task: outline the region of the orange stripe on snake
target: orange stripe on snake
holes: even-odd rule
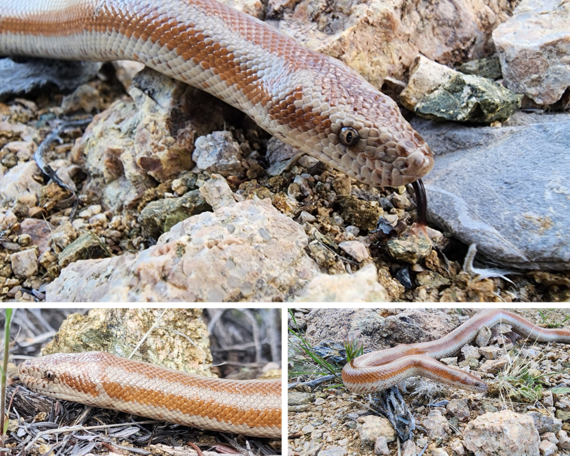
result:
[[[262,128],[285,142],[364,183],[383,186],[400,186],[421,179],[433,166],[433,156],[428,146],[403,117],[394,101],[381,93],[357,73],[337,60],[308,50],[275,29],[258,20],[213,0],[29,0],[3,0],[0,5],[0,54],[102,61],[120,59],[137,60],[162,73],[206,91],[246,113]]]

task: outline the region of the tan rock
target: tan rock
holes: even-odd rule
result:
[[[516,413],[509,410],[505,410],[497,413],[487,413],[470,422],[463,432],[465,447],[477,455],[517,456],[538,455],[540,438],[532,417]]]
[[[411,9],[403,0],[374,0],[363,3],[330,2],[310,0],[302,0],[295,7],[292,13],[283,14],[284,18],[278,23],[278,28],[296,39],[313,50],[339,58],[361,74],[376,87],[382,87],[385,81],[395,85],[403,85],[407,69],[419,54],[445,65],[481,57],[493,49],[491,34],[494,28],[509,17],[512,7],[507,3],[472,0],[450,4],[445,2],[418,4]],[[289,4],[283,8],[293,7]]]
[[[505,85],[515,92],[525,94],[541,105],[550,105],[559,100],[570,85],[570,62],[568,58],[570,54],[570,4],[563,0],[522,0],[510,18],[495,29],[493,36],[501,62]]]
[[[160,237],[156,245],[135,255],[131,254],[100,260],[81,261],[70,265],[63,270],[59,278],[47,286],[47,299],[51,301],[97,301],[101,300],[122,301],[133,300],[152,301],[270,301],[274,299],[287,299],[317,274],[318,268],[305,252],[308,241],[302,227],[273,208],[269,200],[247,200],[231,206],[193,216],[178,224]]]

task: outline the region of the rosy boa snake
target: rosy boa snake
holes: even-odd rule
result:
[[[281,380],[233,380],[196,376],[142,362],[133,361],[102,352],[86,352],[74,354],[54,354],[25,361],[19,367],[19,377],[24,385],[35,392],[62,400],[73,401],[92,406],[117,410],[164,421],[199,428],[260,437],[281,438]]]
[[[270,26],[214,0],[2,0],[0,7],[0,55],[17,55],[68,59],[105,61],[123,59],[138,61],[164,74],[206,91],[247,114],[261,127],[279,139],[362,182],[378,186],[401,186],[421,179],[433,166],[433,156],[428,146],[402,116],[395,102],[381,93],[357,73],[338,60],[310,51]]]
[[[391,387],[412,376],[420,375],[451,386],[479,392],[486,392],[488,387],[481,379],[457,368],[446,365],[436,360],[454,355],[465,345],[474,340],[482,326],[490,328],[500,322],[511,325],[514,332],[528,338],[529,342],[557,342],[570,343],[570,329],[546,329],[535,325],[519,315],[500,309],[493,309],[478,313],[446,336],[435,341],[411,344],[401,344],[394,347],[365,354],[346,364],[343,369],[342,376],[345,386],[355,393],[371,393]]]

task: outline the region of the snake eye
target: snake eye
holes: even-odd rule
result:
[[[53,381],[55,378],[55,374],[53,372],[49,371],[48,370],[45,374],[46,379],[49,381]]]
[[[358,132],[354,128],[345,126],[341,128],[338,134],[339,140],[346,146],[353,146],[357,144],[360,139]]]

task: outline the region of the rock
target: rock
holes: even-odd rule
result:
[[[144,340],[139,350],[134,352],[132,360],[142,361],[185,372],[210,377],[216,377],[206,366],[211,366],[212,360],[209,348],[209,336],[207,327],[202,318],[202,309],[168,309],[162,316],[160,325],[153,327],[163,309],[119,308],[107,308],[105,309],[92,309],[86,315],[72,314],[62,323],[57,335],[41,352],[45,355],[56,353],[76,353],[88,351],[105,351],[121,357],[131,353],[141,340]],[[193,334],[192,342],[182,334],[177,334],[173,330]]]
[[[353,225],[361,229],[370,231],[376,229],[376,224],[380,216],[383,215],[383,210],[377,201],[367,201],[361,200],[353,196],[341,196],[337,198],[336,203],[339,207],[339,212],[341,216],[349,225]]]
[[[0,203],[7,204],[11,204],[17,200],[24,194],[28,193],[34,195],[37,201],[42,186],[40,183],[41,179],[41,171],[33,160],[32,161],[19,164],[13,167],[2,176],[0,174]]]
[[[14,273],[16,277],[22,278],[26,278],[30,277],[35,274],[38,270],[37,257],[37,253],[36,249],[27,249],[22,251],[14,253],[10,255],[11,266]]]
[[[385,436],[378,436],[376,440],[374,447],[374,453],[378,455],[390,456],[390,452],[387,444],[387,440]]]
[[[432,410],[427,417],[423,420],[422,425],[426,430],[427,434],[430,439],[443,438],[443,439],[447,438],[451,431],[447,419],[443,416],[439,410]]]
[[[83,234],[65,248],[58,256],[59,265],[63,268],[72,263],[82,260],[101,258],[110,257],[111,255],[106,245],[95,233],[88,231]]]
[[[550,407],[554,406],[554,402],[553,395],[551,391],[544,391],[542,397],[543,406]]]
[[[378,281],[376,266],[369,264],[353,274],[340,274],[332,275],[321,273],[314,277],[303,292],[294,300],[297,302],[385,302],[390,300],[389,296],[384,288]]]
[[[300,223],[312,223],[318,220],[317,219],[317,218],[311,214],[305,211],[301,211],[299,218]]]
[[[471,345],[465,345],[460,350],[463,355],[465,359],[474,359],[479,360],[481,357],[480,349]]]
[[[547,413],[543,414],[537,411],[531,411],[525,415],[527,415],[533,418],[535,427],[540,434],[551,432],[556,433],[560,431],[562,427],[562,421],[559,419],[553,417]]]
[[[562,449],[566,450],[570,450],[570,439],[567,432],[563,430],[559,430],[558,433],[558,437],[559,441],[558,446]]]
[[[145,65],[139,62],[130,61],[126,60],[120,60],[111,62],[115,70],[115,74],[117,78],[128,92],[132,84],[133,79],[135,75],[144,69]]]
[[[363,243],[359,241],[344,241],[339,244],[339,247],[358,262],[362,262],[370,257],[369,251]]]
[[[361,418],[362,424],[359,424],[358,429],[361,441],[363,446],[374,446],[378,437],[385,437],[387,444],[396,440],[396,434],[390,422],[386,418],[377,416],[370,415]]]
[[[447,358],[441,358],[440,361],[441,362],[446,365],[458,366],[457,365],[458,358],[456,357],[449,357]]]
[[[448,413],[455,417],[460,421],[467,421],[470,416],[470,411],[466,401],[457,399],[453,399],[447,404],[446,408]]]
[[[428,289],[435,288],[437,289],[443,286],[448,285],[452,282],[449,279],[436,272],[427,270],[420,272],[416,275],[416,282],[419,286],[423,286]]]
[[[301,430],[302,433],[304,434],[308,434],[312,433],[315,429],[314,426],[313,426],[309,424],[309,425],[304,426]]]
[[[77,62],[47,59],[27,59],[21,63],[17,63],[8,58],[0,59],[0,78],[3,82],[0,92],[0,99],[5,99],[10,96],[21,94],[52,84],[56,85],[61,90],[72,90],[91,79],[97,74],[103,63],[98,62]]]
[[[387,243],[387,249],[389,254],[395,259],[405,261],[411,264],[415,264],[423,258],[427,257],[431,251],[432,246],[430,241],[423,236],[410,235],[404,238],[390,239]]]
[[[267,141],[267,145],[266,158],[269,165],[266,172],[271,176],[277,176],[281,174],[292,166],[298,161],[302,154],[299,150],[285,143],[274,137],[273,137]]]
[[[66,115],[78,111],[82,111],[86,113],[91,113],[95,111],[99,111],[103,108],[101,95],[97,89],[88,84],[83,84],[75,89],[71,94],[65,96],[62,101],[61,108]]]
[[[31,244],[37,246],[38,250],[38,255],[41,255],[45,252],[50,249],[50,245],[51,234],[53,230],[53,226],[48,222],[44,220],[25,218],[20,224],[20,233],[27,234],[31,237]]]
[[[570,421],[570,412],[557,409],[555,414],[557,418],[563,422],[565,422]]]
[[[541,455],[544,456],[550,456],[556,452],[557,448],[555,444],[547,440],[544,440],[540,442],[539,449]]]
[[[94,260],[75,263],[62,270],[60,277],[46,287],[47,300],[82,301],[89,300],[136,301],[230,301],[287,299],[297,292],[318,273],[318,268],[304,251],[308,241],[302,227],[273,208],[268,200],[247,200],[231,206],[193,216],[174,226],[171,230],[160,237],[156,245],[135,255],[129,254],[102,260]]]
[[[524,456],[539,455],[539,434],[534,425],[534,420],[530,416],[518,414],[509,410],[505,410],[498,413],[487,413],[470,422],[463,432],[465,447],[477,456]]]
[[[570,213],[567,209],[567,195],[559,189],[558,185],[567,178],[566,170],[570,168],[570,139],[566,133],[570,128],[570,114],[562,114],[545,116],[517,113],[506,126],[499,128],[484,127],[472,128],[414,120],[413,124],[432,147],[437,156],[434,169],[423,179],[427,190],[429,219],[467,244],[476,243],[481,257],[505,267],[548,270],[568,270],[570,266]],[[548,143],[548,155],[541,152]]]
[[[471,74],[486,78],[493,80],[502,79],[502,73],[500,60],[498,56],[493,56],[463,63],[457,67],[457,70],[466,74]]]
[[[505,85],[513,91],[527,95],[540,105],[549,105],[558,101],[570,85],[570,63],[567,58],[570,53],[570,5],[563,0],[545,0],[538,2],[531,0],[523,0],[518,4],[510,18],[494,30],[493,37],[501,62]]]
[[[156,239],[164,233],[169,231],[176,224],[190,217],[212,209],[210,205],[203,199],[199,190],[193,190],[178,198],[167,198],[154,201],[148,203],[139,215],[138,220],[146,234]]]
[[[479,348],[480,353],[488,360],[492,360],[497,359],[498,356],[504,352],[498,347],[491,346],[493,347],[483,347]]]
[[[465,450],[460,440],[452,440],[449,445],[455,455],[461,456],[465,454]]]
[[[225,178],[216,174],[212,174],[210,179],[201,186],[199,190],[202,197],[214,210],[234,204],[236,201],[235,197]]]
[[[559,443],[559,440],[558,440],[553,432],[547,432],[545,433],[540,435],[542,441],[543,440],[547,440],[555,444],[555,445]]]
[[[308,404],[314,401],[315,397],[314,393],[306,393],[293,391],[289,391],[287,397],[289,406],[295,406]]]
[[[416,446],[413,441],[410,439],[403,443],[402,448],[402,456],[417,456],[418,452],[418,450]]]
[[[448,454],[444,449],[440,448],[436,448],[431,451],[431,455],[434,456],[448,456]]]
[[[195,142],[195,148],[192,157],[195,162],[198,169],[206,171],[210,173],[217,173],[223,176],[238,175],[244,173],[244,169],[241,163],[243,159],[242,152],[239,145],[233,137],[231,132],[227,131],[214,131],[213,133],[197,138]]]
[[[393,1],[373,0],[365,3],[321,2],[302,0],[295,2],[284,0],[274,0],[269,14],[276,18],[284,18],[277,22],[277,27],[313,50],[338,58],[356,70],[377,87],[400,87],[406,79],[407,70],[419,53],[445,65],[449,65],[485,55],[493,47],[491,35],[494,28],[509,17],[513,7],[507,4],[487,3],[477,1],[454,3],[452,8],[447,4],[419,4],[410,10],[404,3]]]
[[[31,141],[14,141],[4,144],[3,151],[8,152],[15,154],[19,162],[23,162],[30,161],[37,148],[36,142]]]
[[[84,189],[98,196],[106,208],[117,209],[137,204],[144,192],[156,186],[156,181],[163,182],[178,177],[180,173],[193,167],[192,154],[196,138],[209,132],[223,127],[224,122],[237,117],[237,111],[212,96],[147,68],[135,76],[133,84],[129,90],[132,100],[125,99],[116,101],[106,110],[96,116],[72,151],[72,159],[77,162],[84,161],[90,178]]]
[[[508,364],[508,358],[504,357],[499,358],[501,359],[493,360],[488,360],[483,363],[480,368],[482,372],[495,374],[499,372],[502,368]]]
[[[488,79],[476,76],[463,74],[419,55],[410,69],[411,75],[408,85],[400,94],[401,100],[405,107],[426,118],[464,122],[485,123],[489,124],[493,122],[507,120],[520,107],[522,97]]]
[[[319,451],[319,456],[345,456],[348,454],[346,449],[341,447],[336,446],[330,448]]]
[[[475,340],[475,344],[480,348],[485,347],[488,345],[491,338],[492,334],[491,330],[486,326],[483,326],[478,332],[478,333]]]

